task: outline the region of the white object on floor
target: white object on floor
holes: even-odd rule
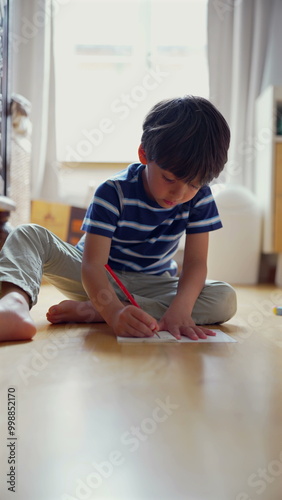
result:
[[[261,250],[262,217],[261,208],[258,200],[252,192],[243,186],[235,185],[226,185],[223,189],[216,193],[215,187],[211,189],[214,193],[214,196],[222,222],[223,228],[210,233],[209,240],[208,269],[208,279],[217,280],[225,281],[231,284],[245,284],[252,285],[258,282],[259,269]]]
[[[220,343],[221,342],[237,342],[237,340],[229,336],[220,330],[216,329],[210,329],[215,332],[216,332],[216,336],[209,336],[205,339],[192,340],[187,337],[182,336],[181,340],[178,340],[172,335],[167,331],[158,331],[159,338],[156,334],[152,337],[141,337],[143,338],[135,337],[117,337],[118,343],[168,343],[166,342],[173,343],[185,343],[192,342],[190,343],[216,342]]]

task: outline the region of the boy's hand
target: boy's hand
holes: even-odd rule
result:
[[[151,316],[141,309],[133,305],[128,305],[116,312],[111,323],[112,328],[117,336],[128,337],[149,337],[154,335],[156,330],[158,330],[158,324],[156,320]]]
[[[183,314],[179,314],[173,313],[168,310],[162,318],[159,323],[159,330],[166,330],[170,332],[173,336],[179,340],[181,337],[181,335],[186,336],[192,340],[205,339],[209,336],[213,336],[217,334],[216,333],[206,328],[202,327],[196,325],[190,316]]]

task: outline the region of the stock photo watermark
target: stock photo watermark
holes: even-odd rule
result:
[[[7,477],[7,488],[9,492],[16,493],[17,471],[17,428],[16,424],[17,408],[17,393],[16,388],[11,386],[7,391],[7,443],[6,447],[8,451],[7,452],[7,464],[8,470],[6,475]]]
[[[263,152],[267,146],[271,143],[273,136],[274,128],[267,127],[263,127],[254,135],[248,137],[239,143],[237,147],[237,153],[236,158],[240,158],[240,160],[229,160],[226,165],[224,169],[218,177],[212,181],[212,185],[221,184],[225,184],[230,180],[241,175],[244,169],[243,165],[251,164],[252,165],[256,158],[258,154]],[[244,162],[241,161],[243,158]]]
[[[270,461],[266,467],[260,468],[250,475],[247,480],[247,486],[253,488],[253,493],[241,492],[236,496],[235,500],[253,500],[262,494],[266,491],[268,486],[276,481],[278,477],[282,477],[282,451],[281,451],[278,458]]]
[[[57,336],[51,333],[48,337],[48,341],[43,346],[40,351],[34,348],[29,351],[28,361],[21,363],[17,366],[17,371],[21,379],[26,386],[49,366],[50,362],[57,358],[62,350],[69,346],[72,339],[81,335],[81,330],[73,325],[69,324],[65,328],[67,331],[63,335]]]
[[[220,20],[223,21],[227,13],[231,13],[237,7],[242,3],[242,0],[213,0],[212,5],[216,12]]]
[[[77,142],[75,147],[68,145],[66,148],[66,162],[72,162],[77,166],[82,162],[101,144],[105,137],[115,132],[118,122],[122,121],[128,118],[133,110],[137,108],[139,104],[145,101],[149,93],[158,88],[170,75],[170,73],[162,70],[158,67],[154,69],[150,69],[135,86],[126,92],[121,94],[112,101],[109,107],[109,116],[103,117],[95,128],[88,130],[83,128],[81,131],[83,138]]]
[[[36,37],[40,30],[50,21],[52,17],[56,16],[60,8],[60,6],[68,4],[71,0],[39,0],[37,4],[39,8],[33,14],[31,20],[24,16],[21,19],[21,24],[20,33],[16,33],[12,31],[9,36],[9,40],[12,48],[14,52],[18,53],[21,45],[25,45],[31,40]]]
[[[151,412],[150,416],[146,417],[140,421],[139,425],[133,425],[120,436],[120,448],[109,452],[106,459],[100,462],[92,462],[93,471],[83,478],[77,478],[76,483],[75,494],[64,494],[60,500],[87,500],[91,498],[93,493],[102,485],[104,481],[110,478],[114,473],[116,469],[126,463],[126,452],[133,453],[137,451],[143,443],[147,441],[151,435],[155,433],[160,425],[164,423],[179,407],[180,405],[173,403],[168,395],[164,400],[158,399],[155,400],[156,405]]]
[[[77,327],[74,323],[66,323],[64,329],[63,335],[49,334],[46,342],[40,350],[33,348],[29,351],[28,360],[24,363],[18,364],[17,371],[21,379],[24,383],[26,385],[48,367],[50,362],[57,358],[62,350],[69,346],[72,339],[81,336],[81,329]],[[88,301],[82,301],[77,303],[76,313],[80,319],[78,322],[85,324],[92,324],[95,320],[97,312],[94,308],[89,307]],[[99,291],[97,298],[97,307],[100,312],[109,305],[113,298],[112,292],[108,289],[103,289]],[[98,358],[92,354],[92,359],[96,362],[98,362]]]
[[[273,316],[273,309],[277,304],[282,303],[282,291],[278,289],[270,292],[268,299],[253,301],[252,306],[252,310],[248,313],[247,317],[241,318],[239,312],[236,316],[236,322],[238,325],[238,332],[236,332],[236,340],[241,343],[250,338],[257,330],[262,328],[266,322],[267,325],[269,318]],[[282,343],[277,342],[278,347],[282,347]]]

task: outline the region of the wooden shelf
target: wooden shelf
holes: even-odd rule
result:
[[[282,253],[282,199],[282,141],[276,143],[275,152],[275,175],[274,198],[274,250],[278,253]]]
[[[282,253],[282,150],[282,135],[277,135],[278,127],[278,116],[280,116],[282,103],[282,87],[270,86],[257,98],[256,105],[256,144],[257,144],[255,169],[256,167],[255,186],[256,194],[261,203],[263,214],[263,230],[262,253]]]

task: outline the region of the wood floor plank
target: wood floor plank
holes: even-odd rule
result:
[[[2,344],[0,351],[1,380],[0,385],[1,409],[1,500],[9,499],[13,495],[7,490],[8,454],[7,405],[8,387],[15,387],[17,400],[16,423],[16,492],[12,498],[34,500],[242,500],[282,500],[282,376],[282,317],[275,316],[272,311],[274,304],[282,305],[282,290],[272,286],[236,287],[238,295],[238,312],[234,318],[218,328],[237,339],[238,343],[148,344],[118,344],[110,328],[106,324],[50,325],[44,317],[48,307],[62,299],[62,295],[49,286],[43,285],[39,301],[31,312],[39,331],[32,342]]]

